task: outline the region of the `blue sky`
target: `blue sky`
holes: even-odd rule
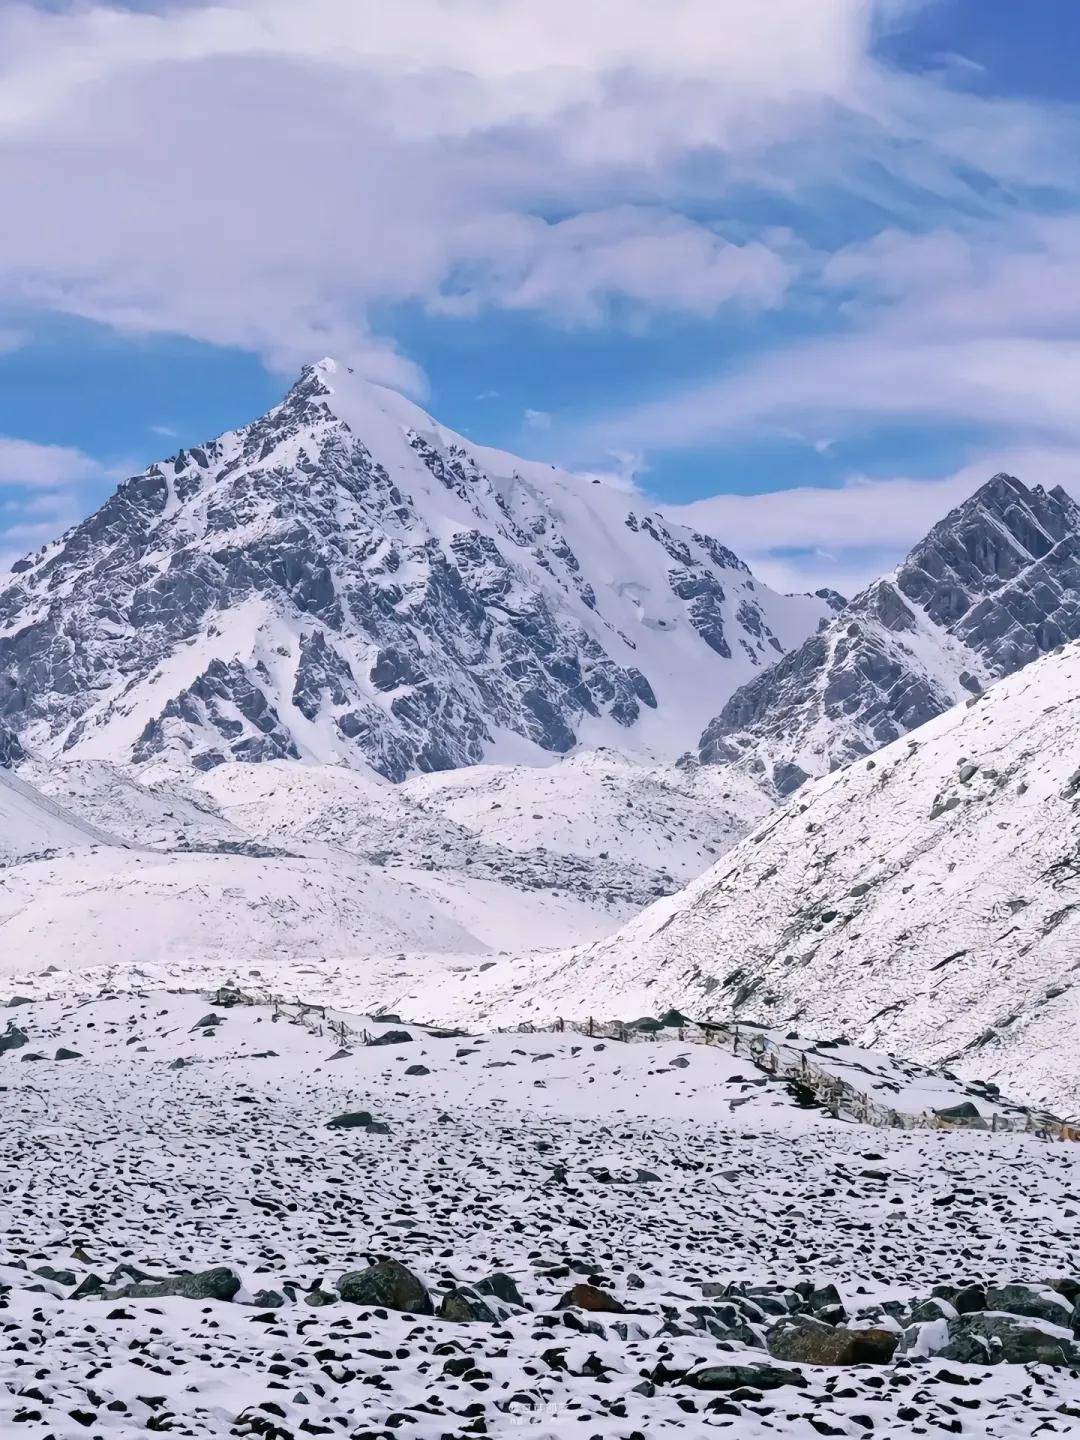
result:
[[[123,4],[13,2],[0,9],[0,190],[11,203],[0,236],[0,566],[88,512],[126,472],[266,410],[304,362],[328,352],[421,398],[440,419],[474,438],[577,467],[619,471],[671,511],[685,504],[777,584],[852,587],[890,563],[938,516],[997,468],[1076,488],[1080,367],[1080,6],[1063,0],[717,0],[545,0],[400,0],[392,7],[359,7],[350,0],[165,0]]]

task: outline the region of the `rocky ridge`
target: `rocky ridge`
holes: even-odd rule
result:
[[[1062,644],[1080,637],[1080,506],[1062,489],[1029,488],[1013,477],[1000,473],[936,525],[892,574],[875,581],[851,601],[843,613],[734,694],[700,737],[697,756],[705,763],[735,764],[758,776],[782,798],[806,781],[869,754]]]

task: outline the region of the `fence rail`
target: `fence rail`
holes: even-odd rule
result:
[[[556,1020],[543,1026],[527,1022],[503,1029],[502,1033],[573,1033],[625,1043],[671,1039],[673,1031],[680,1042],[726,1046],[734,1057],[748,1059],[766,1075],[792,1083],[806,1090],[814,1102],[835,1115],[878,1127],[912,1129],[973,1129],[1036,1134],[1042,1138],[1080,1143],[1080,1124],[1016,1104],[991,1115],[989,1125],[983,1117],[948,1116],[932,1110],[906,1111],[892,1107],[808,1055],[805,1049],[774,1040],[762,1027],[745,1022],[695,1021],[670,1013],[671,1019],[644,1022]],[[365,1027],[352,1027],[333,1015],[329,1007],[289,998],[265,988],[245,988],[227,984],[215,990],[198,991],[218,1006],[244,1005],[270,1007],[274,1018],[303,1025],[314,1033],[331,1035],[343,1047],[368,1044],[374,1038]]]
[[[656,1023],[644,1029],[621,1021],[600,1022],[593,1019],[583,1022],[560,1019],[542,1026],[527,1023],[511,1028],[514,1033],[560,1033],[569,1031],[593,1038],[607,1038],[624,1043],[672,1038],[673,1032],[682,1043],[724,1044],[735,1057],[748,1059],[767,1075],[799,1085],[811,1094],[814,1101],[832,1113],[874,1126],[909,1129],[989,1129],[996,1132],[1032,1133],[1062,1141],[1080,1142],[1080,1124],[1018,1105],[992,1114],[989,1119],[945,1116],[932,1110],[908,1111],[888,1106],[864,1089],[809,1056],[805,1049],[776,1041],[756,1026],[731,1022],[685,1020],[675,1026]]]

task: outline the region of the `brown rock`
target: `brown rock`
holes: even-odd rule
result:
[[[625,1306],[609,1293],[589,1284],[579,1283],[572,1287],[558,1302],[558,1308],[575,1307],[594,1312],[627,1314]]]
[[[770,1330],[768,1337],[768,1352],[776,1359],[815,1365],[851,1365],[867,1363],[884,1364],[891,1360],[898,1343],[898,1336],[891,1331],[880,1328],[850,1329],[832,1326],[808,1316],[799,1316],[784,1320]]]

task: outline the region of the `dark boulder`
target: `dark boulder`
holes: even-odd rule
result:
[[[433,1312],[432,1302],[425,1287],[416,1275],[395,1260],[385,1260],[362,1270],[348,1272],[337,1283],[337,1289],[342,1300],[355,1304],[430,1316]]]
[[[480,1294],[493,1296],[508,1304],[524,1308],[528,1307],[512,1277],[501,1272],[497,1272],[478,1282],[474,1288]]]
[[[949,1341],[938,1353],[943,1358],[959,1362],[985,1365],[998,1363],[1033,1364],[1074,1367],[1080,1365],[1080,1347],[1064,1333],[1055,1333],[1034,1320],[1002,1313],[977,1313],[959,1317],[949,1325]]]
[[[26,1046],[29,1042],[29,1037],[26,1032],[9,1021],[5,1030],[0,1036],[0,1054]]]
[[[131,1283],[105,1292],[105,1299],[119,1299],[179,1297],[194,1300],[208,1300],[231,1301],[240,1289],[240,1279],[229,1267],[219,1266],[203,1272],[177,1274],[158,1278],[148,1277],[135,1280]]]
[[[497,1323],[506,1307],[493,1298],[490,1304],[474,1290],[466,1287],[459,1287],[449,1292],[443,1297],[438,1310],[439,1318],[461,1322],[477,1321],[489,1323]]]
[[[785,1386],[805,1387],[807,1383],[805,1376],[799,1371],[766,1364],[724,1364],[711,1365],[686,1373],[685,1383],[697,1389],[729,1391],[747,1386],[762,1391],[772,1390]]]
[[[361,1129],[370,1134],[390,1134],[390,1127],[383,1123],[375,1121],[370,1112],[346,1112],[331,1118],[326,1124],[326,1128],[337,1129]]]
[[[1020,1316],[1048,1321],[1056,1325],[1069,1327],[1073,1308],[1066,1297],[1047,1286],[1032,1286],[1016,1283],[987,1288],[985,1310],[998,1311]]]
[[[370,1038],[367,1043],[370,1046],[392,1046],[411,1043],[414,1037],[408,1032],[403,1030],[389,1030],[382,1034]]]

